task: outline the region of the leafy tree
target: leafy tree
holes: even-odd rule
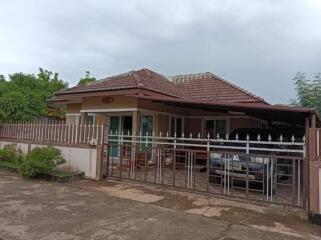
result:
[[[50,71],[44,70],[40,67],[38,75],[31,74],[17,73],[10,75],[7,82],[4,77],[0,77],[0,121],[22,121],[31,120],[38,116],[47,116],[49,109],[46,100],[52,96],[54,92],[67,87],[67,83],[58,78],[58,73],[53,73]]]
[[[89,83],[96,81],[96,78],[91,76],[90,70],[89,72],[88,69],[85,73],[85,76],[83,78],[82,77],[78,83],[78,85],[81,85]]]
[[[292,104],[295,105],[306,107],[316,108],[319,113],[321,113],[321,73],[318,73],[314,74],[313,79],[308,79],[305,73],[299,72],[298,72],[293,79],[295,85],[295,89],[297,94],[297,99],[293,100],[292,99]]]

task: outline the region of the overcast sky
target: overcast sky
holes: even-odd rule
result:
[[[36,0],[3,0],[0,4],[0,74],[5,75],[16,72],[36,73],[39,66],[58,72],[63,79],[69,82],[71,86],[77,83],[86,70],[90,70],[97,79],[135,69],[148,68],[166,75],[203,72],[208,71],[215,73],[249,90],[273,103],[286,103],[295,96],[292,79],[297,71],[303,71],[311,74],[321,71],[321,0],[259,0],[219,0],[215,1],[197,0],[164,0],[160,1],[142,0],[121,1],[93,0]]]

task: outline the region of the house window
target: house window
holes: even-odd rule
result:
[[[206,128],[205,132],[207,138],[208,134],[210,138],[214,138],[215,136],[215,120],[206,120]]]
[[[122,119],[122,130],[125,135],[127,134],[130,135],[132,134],[132,125],[133,117],[131,116],[123,116]]]
[[[183,127],[182,118],[175,117],[171,117],[170,120],[170,136],[175,136],[175,132],[177,137],[182,137],[182,129]]]
[[[227,120],[225,119],[216,119],[214,120],[206,120],[205,129],[205,136],[207,137],[208,133],[211,139],[212,138],[216,138],[218,134],[220,137],[221,138],[225,138],[225,137],[227,133]]]
[[[86,120],[86,124],[89,125],[93,125],[95,122],[95,114],[88,114]]]
[[[141,119],[141,134],[143,135],[147,135],[151,136],[153,133],[153,116],[142,116]]]

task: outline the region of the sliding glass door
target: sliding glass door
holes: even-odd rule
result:
[[[208,133],[209,135],[209,137],[212,138],[217,138],[218,135],[221,138],[225,138],[227,131],[227,123],[226,119],[216,119],[212,120],[206,120],[205,128],[205,132],[206,138]]]
[[[119,135],[120,133],[120,116],[111,116],[110,119],[110,131],[111,135]],[[119,152],[120,148],[119,143],[119,137],[117,136],[110,136],[111,150],[111,156],[114,157],[119,157]]]
[[[147,136],[151,136],[153,135],[154,127],[153,128],[154,121],[154,117],[152,116],[143,115],[141,118],[141,128],[140,126],[142,136],[141,141],[143,141],[143,143],[141,143],[141,147],[140,147],[142,150],[148,148],[150,149],[152,146],[152,139],[147,137]]]
[[[120,153],[120,139],[119,135],[123,134],[126,135],[131,135],[132,133],[132,116],[111,116],[110,119],[110,131],[111,135],[118,135],[116,136],[110,136],[111,148],[111,156],[114,157],[119,157]],[[126,140],[126,136],[122,138]]]
[[[183,123],[182,118],[178,117],[171,117],[170,124],[170,136],[174,137],[176,132],[176,136],[178,137],[182,137]]]

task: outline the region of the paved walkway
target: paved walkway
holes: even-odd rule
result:
[[[266,208],[224,200],[160,189],[151,187],[135,186],[126,184],[86,181],[75,182],[67,185],[35,180],[24,180],[17,175],[0,172],[0,239],[10,240],[21,239],[25,240],[34,239],[40,240],[103,239],[137,239],[141,240],[162,239],[166,240],[177,239],[223,239],[227,240],[238,239],[317,239],[321,234],[321,228],[310,224],[299,215],[289,215],[279,210],[274,213],[269,212]],[[259,221],[258,216],[267,216]]]

